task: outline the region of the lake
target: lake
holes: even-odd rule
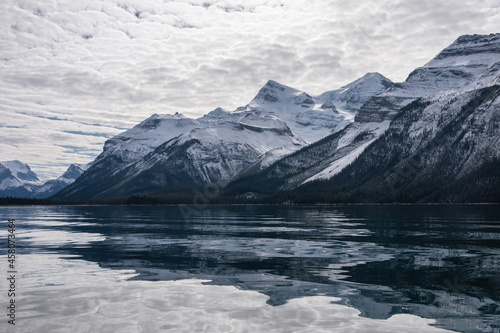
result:
[[[500,206],[478,205],[381,206],[214,206],[186,213],[176,206],[159,207],[69,206],[0,207],[1,229],[1,263],[4,274],[1,285],[3,320],[0,326],[10,332],[353,332],[500,332]],[[15,219],[15,261],[8,263],[8,219]],[[8,323],[10,299],[15,300],[15,326]],[[10,275],[15,275],[15,296],[8,296]]]

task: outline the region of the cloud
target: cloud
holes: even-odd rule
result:
[[[424,64],[461,34],[499,32],[499,0],[469,1],[391,0],[382,2],[373,0],[350,2],[338,0],[291,1],[275,0],[202,0],[175,1],[139,0],[98,0],[66,1],[4,0],[0,5],[0,108],[2,132],[2,159],[17,159],[33,164],[54,176],[65,171],[64,163],[87,162],[99,153],[105,138],[131,127],[152,114],[180,112],[189,116],[200,116],[219,106],[229,109],[248,103],[269,78],[315,94],[337,88],[369,72],[378,71],[396,81],[402,81],[414,68]],[[56,140],[67,140],[66,146],[79,147],[74,149],[58,148]],[[53,160],[59,161],[56,167],[50,167]]]

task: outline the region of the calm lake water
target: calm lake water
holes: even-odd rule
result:
[[[332,206],[309,207],[241,206],[215,206],[184,217],[178,207],[99,207],[0,207],[3,229],[0,234],[2,247],[1,266],[7,278],[7,219],[16,219],[16,327],[7,323],[7,279],[1,279],[3,318],[0,327],[8,332],[341,332],[500,332],[500,206]]]

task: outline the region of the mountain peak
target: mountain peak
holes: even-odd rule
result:
[[[345,89],[354,87],[355,86],[377,86],[378,89],[381,86],[385,87],[383,88],[388,88],[394,84],[392,81],[381,74],[377,72],[368,72],[363,76],[352,82],[342,87],[341,89]]]
[[[381,74],[376,72],[370,72],[350,83],[336,90],[323,93],[320,97],[329,101],[333,102],[337,109],[347,111],[353,115],[356,114],[363,104],[368,101],[371,97],[382,92],[393,85],[393,82]]]
[[[18,160],[13,160],[11,161],[4,161],[0,162],[5,168],[10,170],[11,174],[18,179],[24,181],[37,182],[41,180],[38,177],[31,169],[28,164],[22,162]]]
[[[63,178],[70,179],[74,180],[78,178],[85,170],[84,166],[77,164],[71,164],[64,174],[60,177]]]
[[[268,81],[265,86],[268,86],[274,89],[278,89],[283,91],[287,88],[291,88],[278,82],[273,80],[268,80]]]
[[[255,98],[251,101],[250,105],[256,105],[282,102],[290,98],[290,97],[301,93],[301,91],[279,83],[273,80],[269,80],[259,91]]]
[[[460,37],[453,43],[440,52],[436,57],[423,66],[412,71],[404,82],[394,84],[391,88],[378,95],[374,96],[362,106],[355,119],[364,122],[389,120],[393,118],[400,109],[418,98],[429,96],[436,96],[440,94],[447,94],[452,91],[457,92],[464,92],[490,86],[498,81],[498,70],[500,63],[500,34],[493,34],[489,35],[465,35]]]

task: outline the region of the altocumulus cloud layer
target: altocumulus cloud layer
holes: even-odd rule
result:
[[[99,154],[106,139],[132,126],[152,114],[180,112],[188,116],[200,116],[219,106],[231,109],[248,102],[269,78],[314,94],[338,87],[370,71],[378,71],[395,81],[403,81],[412,69],[424,63],[462,34],[500,32],[500,0],[470,1],[392,0],[386,1],[364,0],[347,2],[340,0],[198,0],[176,1],[136,0],[79,1],[31,0],[2,0],[0,10],[0,160],[18,159],[30,164],[35,171],[47,176],[58,176],[71,163],[87,163]]]

